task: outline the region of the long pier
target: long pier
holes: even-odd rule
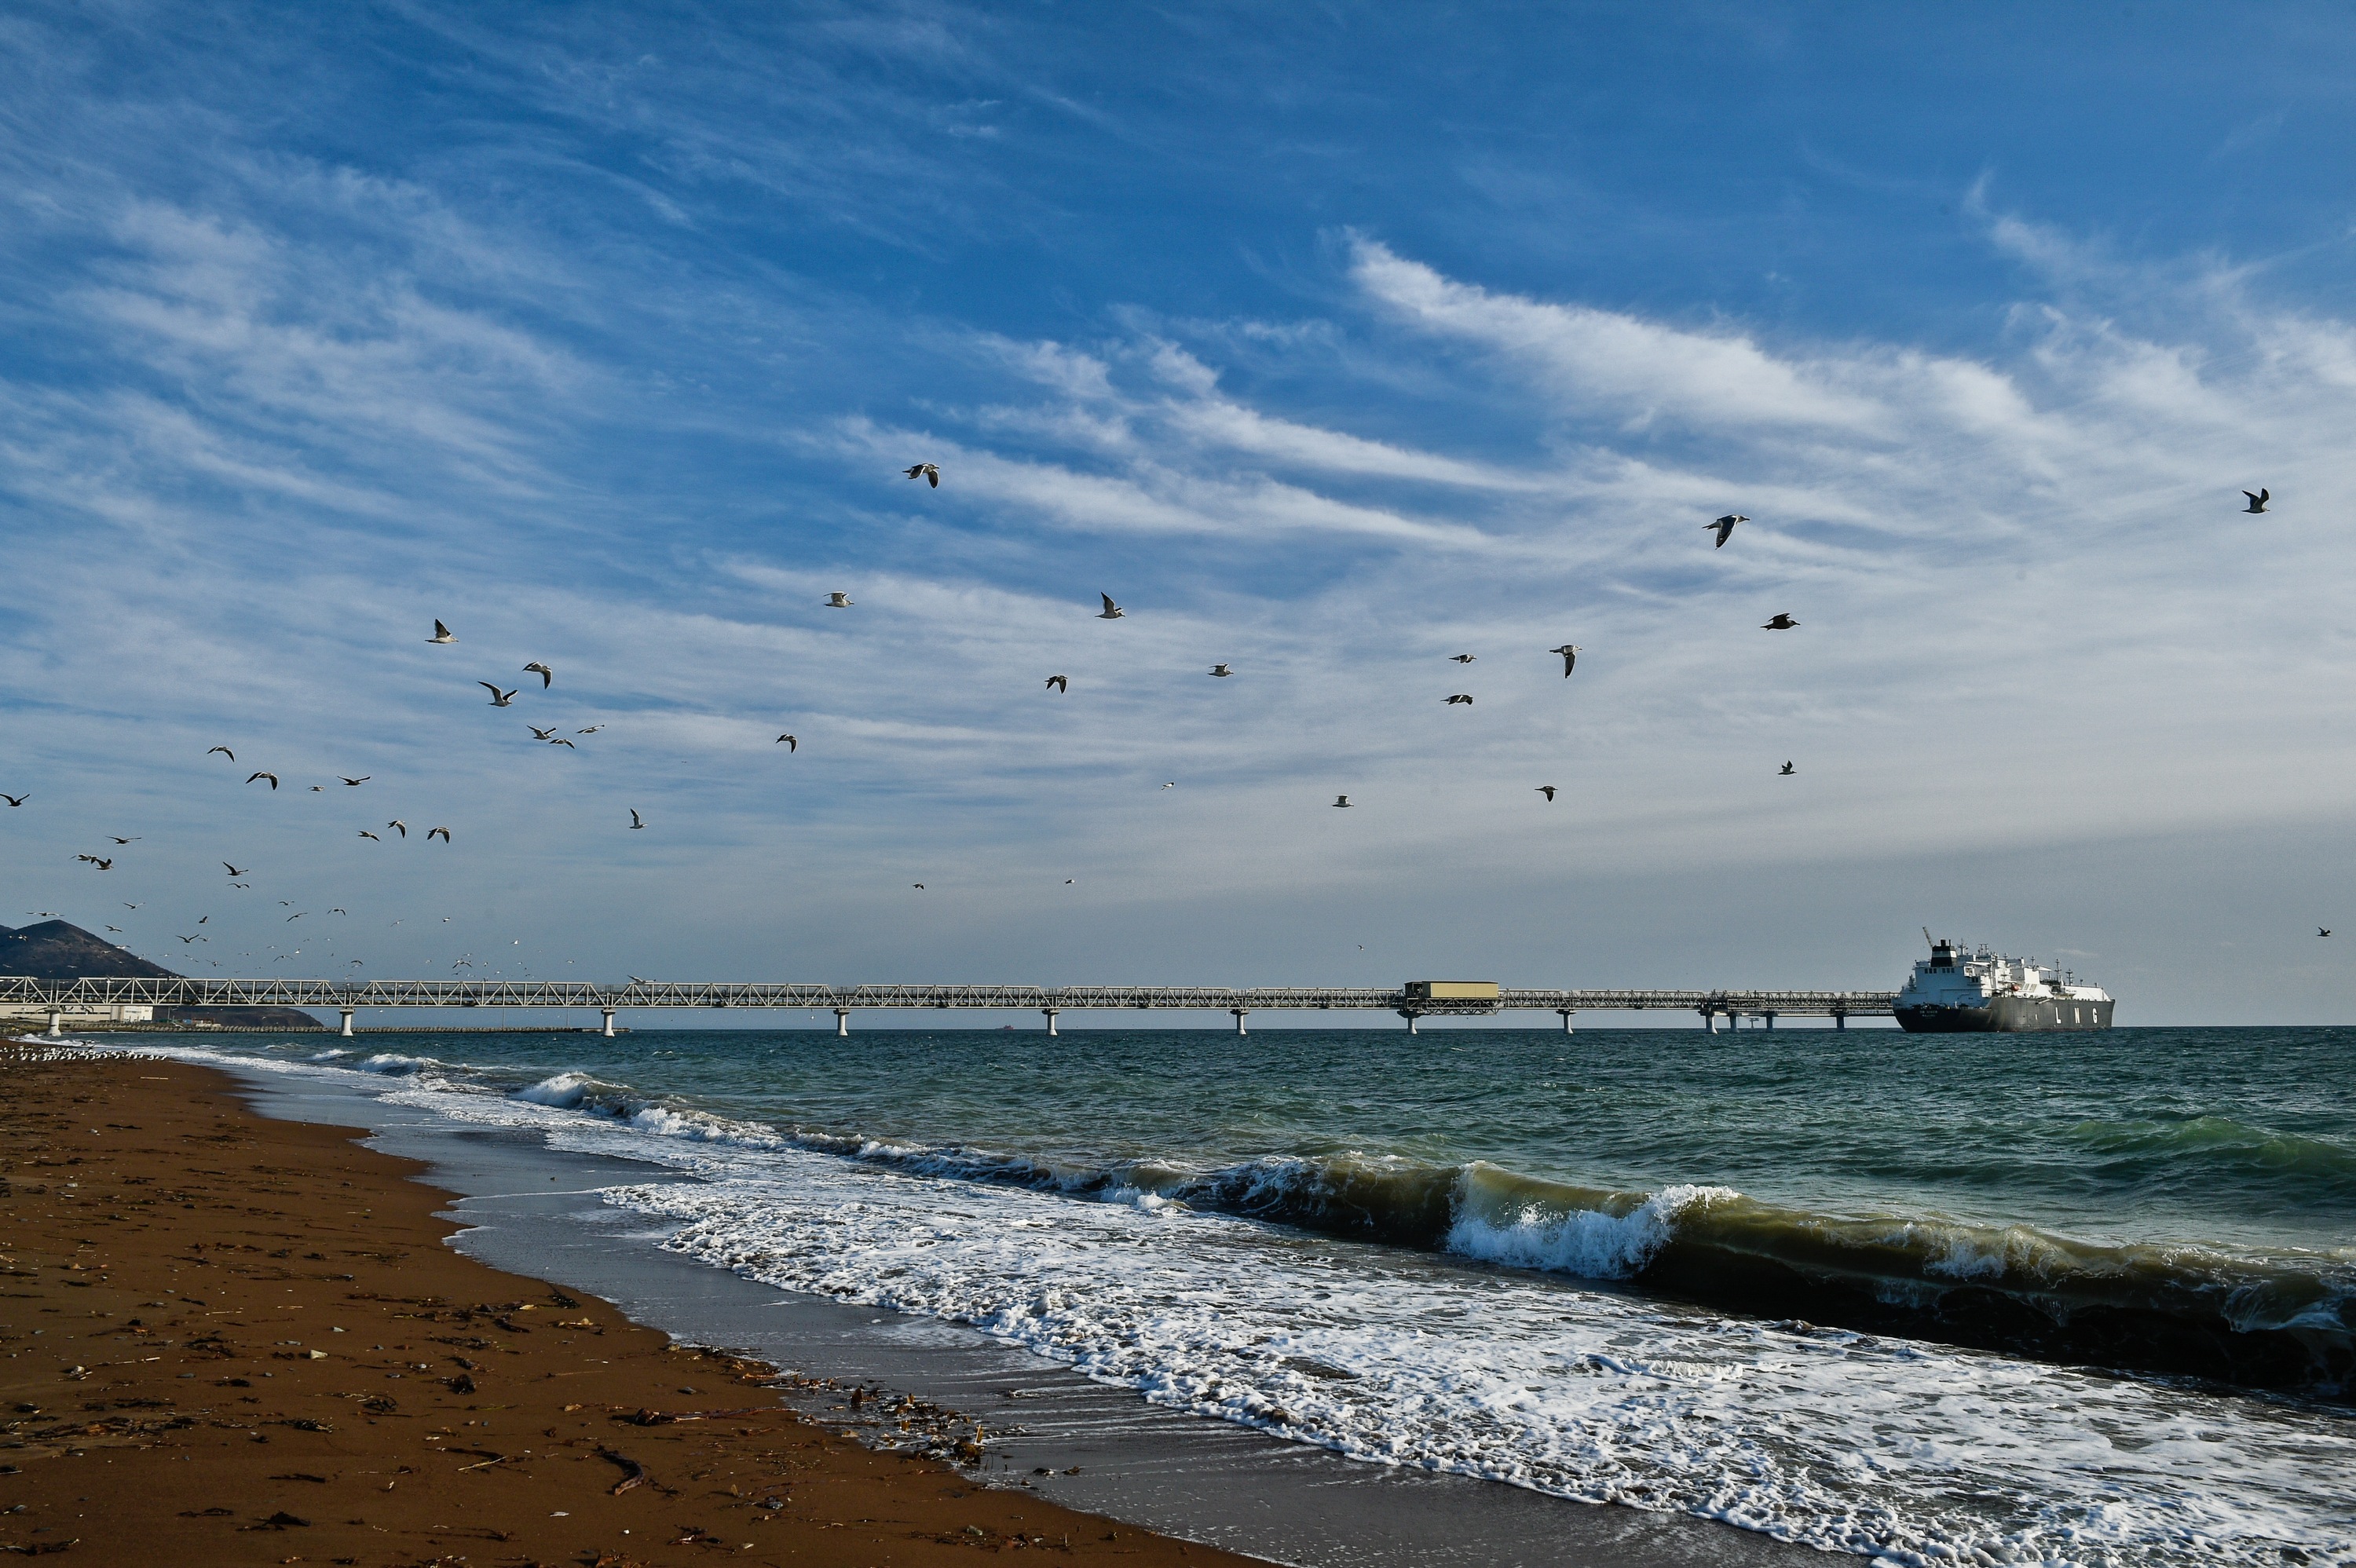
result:
[[[1713,1032],[1719,1019],[1761,1018],[1772,1029],[1778,1016],[1828,1016],[1842,1029],[1850,1017],[1891,1015],[1895,993],[1888,991],[1820,991],[1494,988],[1493,996],[1429,997],[1415,984],[1397,988],[1338,987],[1041,987],[976,985],[830,986],[813,984],[630,981],[624,985],[578,981],[234,979],[113,977],[58,980],[0,976],[0,1008],[48,1012],[50,1034],[59,1033],[65,1012],[130,1007],[284,1007],[337,1010],[348,1036],[359,1008],[595,1008],[610,1036],[617,1010],[645,1008],[831,1009],[839,1034],[847,1034],[852,1012],[883,1008],[1013,1009],[1041,1012],[1052,1035],[1060,1012],[1087,1010],[1207,1010],[1231,1013],[1239,1035],[1255,1010],[1386,1011],[1404,1018],[1411,1033],[1424,1017],[1489,1016],[1505,1009],[1558,1013],[1566,1033],[1580,1011],[1665,1010],[1695,1012]]]

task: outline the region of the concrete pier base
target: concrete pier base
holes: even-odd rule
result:
[[[615,1009],[609,1008],[602,1009],[602,1034],[606,1038],[616,1037],[615,1016]]]
[[[836,1034],[840,1037],[848,1037],[848,1026],[849,1009],[838,1008],[834,1009],[837,1024]]]
[[[340,1018],[340,1038],[354,1038],[354,1022],[355,1009],[348,1008],[339,1008]]]

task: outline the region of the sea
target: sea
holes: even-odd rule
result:
[[[142,1037],[143,1050],[356,1082],[455,1122],[525,1130],[558,1150],[625,1156],[691,1177],[605,1189],[680,1255],[783,1289],[956,1322],[1164,1406],[1379,1464],[1451,1472],[1588,1502],[1697,1515],[1807,1545],[1912,1564],[2356,1564],[2356,1029],[2129,1029],[2068,1034],[1912,1036],[1879,1029],[1548,1031],[1366,1029],[970,1031],[692,1030],[591,1034]]]

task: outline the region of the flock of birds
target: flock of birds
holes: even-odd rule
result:
[[[1730,512],[1702,526],[1715,536],[1714,549],[1725,549],[1740,526],[1752,520],[1746,515]],[[113,869],[122,849],[141,840],[139,837],[111,836],[116,850],[107,854],[80,853],[75,859],[102,873]],[[489,694],[489,707],[511,708],[525,688],[506,688],[492,680],[477,680]],[[939,489],[942,475],[937,464],[921,461],[905,469],[905,476]],[[536,741],[577,750],[576,739],[559,735],[554,727],[528,726]],[[1562,659],[1564,678],[1573,676],[1582,647],[1569,641],[1547,651]],[[371,782],[372,775],[337,775],[337,784],[309,784],[312,793],[325,793],[335,787],[360,788]],[[540,676],[543,691],[552,688],[555,671],[547,662],[536,659],[522,665],[522,673]],[[2272,498],[2268,487],[2244,492],[2247,514],[2265,514]],[[1110,621],[1125,618],[1128,613],[1108,593],[1100,593],[1101,608],[1095,618]],[[428,644],[447,646],[460,640],[442,620],[436,619]],[[1778,632],[1796,629],[1802,624],[1788,613],[1778,612],[1761,629]],[[245,784],[265,783],[273,793],[282,785],[277,772],[258,768],[248,774]],[[248,888],[251,869],[222,861],[232,887]],[[1060,695],[1069,695],[1070,676],[1058,672],[1045,677],[1045,688]],[[857,606],[846,592],[830,592],[823,608],[849,610]],[[424,841],[453,842],[450,827],[439,825],[425,829]],[[1454,692],[1444,698],[1444,705],[1471,707],[1476,699],[1472,692]],[[405,840],[411,832],[406,821],[394,817],[382,827]],[[0,792],[0,800],[11,808],[21,808],[32,796]],[[1231,678],[1236,672],[1228,663],[1214,663],[1207,673],[1214,678]],[[639,810],[630,806],[628,830],[645,830],[648,826]],[[1556,800],[1559,787],[1549,783],[1533,787],[1549,805]],[[798,736],[790,732],[778,734],[776,742],[798,752]],[[226,744],[211,746],[206,755],[220,754],[235,764],[236,753]],[[359,838],[383,843],[380,832],[365,827],[358,831]],[[1461,667],[1477,662],[1477,655],[1462,653],[1448,656]],[[575,731],[576,737],[592,737],[606,727],[603,722]],[[1347,794],[1338,794],[1331,804],[1335,808],[1351,808],[1355,804]],[[1778,777],[1796,774],[1795,762],[1786,759],[1778,770]],[[193,933],[177,938],[186,944],[208,939]],[[2329,937],[2331,930],[2319,927],[2318,937]],[[1165,790],[1176,787],[1173,780],[1162,785]],[[303,918],[300,911],[288,920]],[[925,883],[911,884],[923,891]]]
[[[1747,515],[1727,514],[1704,526],[1717,536],[1714,548],[1724,548],[1739,525],[1751,520]],[[1571,677],[1583,647],[1568,642],[1547,651],[1563,659],[1563,677]],[[903,471],[908,478],[922,478],[933,488],[940,486],[940,472],[937,463],[918,463]],[[1108,593],[1100,592],[1102,606],[1096,618],[1109,620],[1123,618],[1127,613]],[[1788,613],[1778,612],[1762,628],[1775,631],[1797,629],[1800,624]],[[1045,688],[1066,696],[1069,691],[1069,675],[1058,673],[1045,677]],[[1459,691],[1444,698],[1444,706],[1473,706],[1475,695]],[[1235,673],[1228,663],[1215,663],[1207,673],[1214,677],[1228,678]],[[1533,787],[1548,804],[1555,802],[1559,785],[1543,784]],[[828,607],[852,608],[852,603],[844,592],[830,593]],[[1463,653],[1447,656],[1462,667],[1477,662],[1477,655]],[[1331,805],[1335,808],[1352,808],[1354,804],[1347,794],[1338,794]],[[1787,759],[1779,770],[1779,777],[1795,774],[1795,764]],[[1165,783],[1164,790],[1175,786]]]
[[[103,873],[114,869],[123,847],[141,842],[143,836],[109,836],[117,850],[112,854],[78,853],[76,860]],[[397,817],[383,824],[382,833],[369,827],[358,829],[358,837],[383,844],[383,832],[391,832],[404,841],[412,832],[407,820]],[[373,774],[351,775],[335,773],[334,784],[310,784],[309,792],[323,794],[338,787],[359,788],[372,782]],[[231,889],[251,890],[253,867],[220,861]],[[489,681],[477,682],[491,693],[490,707],[509,708],[521,688],[506,689]],[[251,771],[243,784],[263,784],[273,794],[283,786],[279,772],[265,768]],[[577,750],[574,741],[556,735],[554,727],[527,726],[538,741]],[[545,661],[534,660],[524,665],[523,672],[541,676],[543,691],[552,687],[554,671]],[[444,622],[436,618],[429,645],[452,645],[459,640]],[[429,844],[437,839],[447,845],[455,843],[451,827],[436,824],[423,830],[423,841]],[[235,751],[225,743],[209,747],[205,756],[220,755],[234,765],[238,761]],[[171,933],[186,946],[211,941],[210,935],[200,933]],[[27,794],[0,796],[10,808],[21,807],[33,797]],[[602,722],[574,731],[577,736],[593,736],[607,727]],[[640,812],[632,808],[630,828],[643,828],[646,825]],[[300,948],[278,954],[275,962],[288,961],[302,955]],[[474,967],[472,955],[464,955],[455,964],[458,968]],[[311,912],[298,911],[284,917],[287,923],[301,920]],[[57,912],[27,911],[27,914],[51,919]],[[123,935],[123,928],[107,923],[106,931]],[[209,912],[195,923],[201,927],[210,923]],[[135,911],[143,907],[137,902],[125,902],[124,908]],[[348,915],[340,906],[326,912]],[[281,906],[292,908],[291,901],[279,900]],[[352,959],[351,965],[359,966],[363,960]]]

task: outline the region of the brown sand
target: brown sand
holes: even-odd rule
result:
[[[81,1057],[0,1043],[0,1553],[63,1553],[92,1563],[598,1564],[945,1564],[1016,1550],[1086,1563],[1237,1565],[1254,1561],[1074,1512],[1020,1491],[982,1488],[951,1463],[874,1452],[781,1408],[770,1369],[629,1324],[609,1305],[477,1264],[445,1247],[447,1195],[415,1181],[416,1164],[354,1147],[355,1130],[272,1121],[249,1112],[226,1075],[178,1063]],[[974,1427],[945,1413],[910,1409],[912,1424],[975,1459]]]

